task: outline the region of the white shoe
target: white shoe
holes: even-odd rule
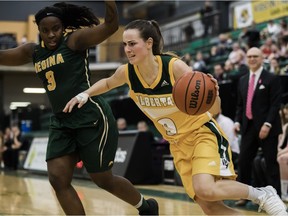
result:
[[[260,212],[262,209],[266,211],[269,215],[287,216],[288,214],[286,210],[287,208],[286,206],[280,198],[277,193],[275,189],[271,186],[265,186],[267,187],[259,188],[258,189],[264,192],[264,194],[258,197],[256,201],[255,201],[259,206],[258,212]]]
[[[288,195],[282,195],[281,197],[282,201],[287,202],[288,202]]]

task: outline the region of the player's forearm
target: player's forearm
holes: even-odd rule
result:
[[[118,30],[119,26],[118,12],[117,7],[115,1],[107,0],[105,0],[106,9],[105,18],[105,23],[109,25],[111,32],[116,32]]]
[[[107,79],[102,79],[100,80],[93,85],[88,89],[85,91],[89,96],[90,97],[102,94],[110,90],[107,84]]]

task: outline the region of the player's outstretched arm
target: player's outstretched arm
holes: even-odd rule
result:
[[[126,83],[125,69],[126,65],[121,65],[112,76],[108,78],[102,79],[95,83],[88,89],[84,92],[80,93],[74,97],[68,102],[63,110],[63,112],[68,113],[66,112],[71,112],[73,108],[76,104],[78,104],[78,108],[80,108],[88,101],[89,97],[90,97],[102,94],[122,85]]]
[[[37,44],[33,43],[28,43],[23,45],[22,45],[15,48],[3,50],[0,50],[0,65],[13,66],[15,66],[22,65],[27,63],[32,62],[32,57],[35,45]]]
[[[77,50],[79,51],[87,49],[93,46],[95,46],[101,43],[108,38],[117,31],[119,27],[119,23],[118,12],[116,4],[114,0],[105,0],[105,17],[104,22],[100,24],[90,28],[83,28],[76,31],[71,35],[68,42],[68,46],[73,50]]]

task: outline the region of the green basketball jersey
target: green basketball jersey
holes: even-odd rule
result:
[[[60,46],[55,50],[48,50],[45,46],[43,42],[36,46],[34,52],[33,61],[35,68],[36,73],[41,80],[48,96],[50,103],[55,114],[61,113],[65,106],[68,101],[76,95],[81,92],[89,88],[90,84],[90,74],[88,62],[88,51],[84,52],[76,52],[67,47],[66,40],[67,36],[62,39]]]
[[[142,77],[137,67],[128,63],[126,69],[126,75],[130,89],[130,96],[141,110],[152,120],[155,126],[165,139],[170,142],[176,142],[186,136],[192,131],[197,129],[212,118],[211,114],[207,112],[201,115],[194,116],[188,115],[180,111],[176,106],[173,100],[172,91],[175,81],[172,69],[174,61],[178,58],[166,55],[156,56],[159,65],[159,69],[157,77],[153,83],[149,86]]]

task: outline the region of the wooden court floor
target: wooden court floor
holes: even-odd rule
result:
[[[38,175],[29,173],[25,171],[9,172],[0,171],[0,215],[64,215],[57,201],[53,191],[49,183],[46,175]],[[137,215],[137,211],[128,204],[99,188],[90,181],[81,179],[74,179],[73,183],[84,205],[87,215]],[[185,193],[183,187],[179,186],[163,185],[147,185],[145,186],[135,185],[146,198],[153,197],[159,201],[160,215],[204,215],[201,210]],[[266,215],[263,213],[258,213],[256,205],[254,208],[246,209],[239,209],[244,215]],[[227,205],[231,205],[228,201]]]

